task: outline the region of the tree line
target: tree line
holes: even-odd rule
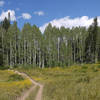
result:
[[[59,28],[54,27],[50,24],[47,26],[43,34],[40,30],[36,25],[31,26],[29,23],[24,24],[23,28],[20,30],[17,25],[17,22],[13,22],[13,24],[10,24],[10,18],[10,14],[8,14],[9,17],[4,19],[0,24],[0,66],[4,66],[5,65],[9,66],[30,65],[34,67],[39,67],[41,68],[48,67],[63,66],[61,67],[68,66],[69,66],[73,64],[94,63],[96,63],[100,61],[100,40],[99,38],[100,28],[98,25],[97,18],[98,17],[94,18],[94,22],[90,26],[89,28],[83,27],[74,27],[71,29],[63,27]]]

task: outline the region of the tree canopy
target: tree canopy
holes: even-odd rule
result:
[[[28,23],[24,24],[24,26],[21,31],[17,26],[17,22],[13,22],[13,24],[10,24],[10,20],[6,18],[1,22],[0,27],[0,65],[7,65],[11,66],[22,65],[29,65],[36,66],[42,68],[46,67],[63,66],[61,67],[68,66],[74,64],[91,63],[95,63],[100,61],[100,38],[99,40],[100,27],[98,27],[97,18],[96,16],[93,23],[88,29],[84,27],[74,27],[71,29],[63,27],[59,28],[53,27],[50,23],[47,27],[44,32],[45,33],[41,33],[40,28],[35,25],[32,26]]]

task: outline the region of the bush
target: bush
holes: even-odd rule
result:
[[[84,82],[89,83],[90,81],[90,77],[88,76],[85,76],[78,78],[77,83]]]
[[[16,74],[15,74],[14,74],[10,76],[9,77],[8,81],[20,81],[25,79],[20,75]]]
[[[0,66],[0,70],[5,70],[11,68],[8,66]]]
[[[100,68],[100,65],[99,65],[96,67]]]
[[[92,68],[93,72],[97,72],[98,70],[98,68],[94,66],[92,66]]]
[[[82,66],[82,69],[88,69],[88,66],[84,66],[86,65]]]
[[[18,65],[17,64],[12,67],[14,68],[18,68]]]

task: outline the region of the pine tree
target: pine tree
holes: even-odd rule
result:
[[[10,26],[10,21],[5,17],[4,21],[2,22],[2,26],[6,31],[7,33],[7,31]]]
[[[0,66],[3,66],[4,62],[3,64],[3,54],[2,49],[3,51],[2,46],[2,34],[1,36],[2,32],[0,30]]]
[[[94,20],[93,24],[89,27],[88,32],[89,34],[87,38],[86,37],[85,46],[85,62],[90,63],[95,63],[96,55],[96,44],[98,31],[97,30],[97,24],[98,26],[97,21],[97,16]]]

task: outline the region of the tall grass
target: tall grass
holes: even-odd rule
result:
[[[34,79],[42,84],[44,84],[43,96],[42,100],[100,100],[100,65],[98,64],[89,64],[87,65],[78,65],[72,66],[68,68],[60,68],[58,67],[54,68],[36,69],[36,68],[34,69],[30,68],[26,70],[27,69],[18,69],[21,71],[26,73],[32,77]]]

